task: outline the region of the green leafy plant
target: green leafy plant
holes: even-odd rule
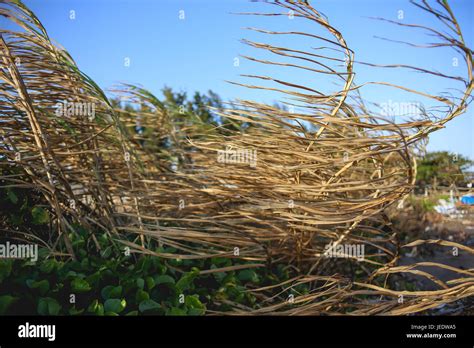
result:
[[[110,237],[104,233],[94,233],[99,244],[100,252],[89,241],[91,235],[80,226],[74,226],[77,231],[69,236],[78,256],[77,260],[65,259],[51,255],[48,249],[40,248],[41,258],[36,263],[29,260],[0,259],[0,314],[79,315],[204,315],[207,309],[230,310],[229,302],[237,302],[247,306],[255,306],[256,298],[246,291],[245,285],[249,283],[255,285],[274,284],[288,276],[279,266],[274,273],[262,269],[258,271],[249,269],[234,271],[200,274],[200,269],[212,270],[244,263],[226,258],[214,258],[206,260],[193,260],[165,259],[151,255],[127,255],[119,249],[114,247]],[[157,247],[156,252],[175,253],[176,249],[168,247]]]

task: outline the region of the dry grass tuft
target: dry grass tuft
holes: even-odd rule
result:
[[[413,188],[416,166],[409,147],[466,111],[472,95],[472,51],[465,45],[460,28],[448,4],[440,1],[434,7],[424,2],[414,4],[439,19],[447,33],[427,27],[397,23],[432,33],[440,41],[428,47],[449,46],[465,58],[467,77],[455,77],[417,67],[401,66],[434,77],[458,81],[463,87],[459,95],[448,98],[385,82],[375,82],[359,85],[354,81],[356,64],[375,65],[356,61],[342,34],[330,24],[327,18],[306,2],[264,1],[284,11],[253,15],[286,16],[290,10],[297,21],[310,21],[319,34],[296,31],[278,32],[249,28],[271,37],[304,36],[323,46],[309,51],[249,41],[243,41],[257,50],[267,51],[282,62],[245,57],[254,62],[292,69],[303,69],[309,74],[335,80],[340,87],[336,92],[327,92],[269,76],[246,75],[260,84],[240,84],[246,87],[278,92],[286,98],[286,109],[241,99],[219,115],[226,119],[246,123],[251,127],[237,130],[224,130],[199,122],[188,123],[172,114],[147,90],[127,84],[117,91],[122,97],[147,106],[147,112],[125,112],[115,109],[98,86],[80,71],[66,51],[52,44],[45,30],[34,14],[19,1],[1,0],[0,15],[20,26],[19,32],[0,29],[1,68],[0,73],[0,152],[6,158],[1,165],[21,167],[21,174],[0,178],[10,185],[40,189],[55,215],[57,238],[63,238],[72,257],[73,253],[67,237],[73,221],[89,226],[99,226],[120,240],[120,236],[134,234],[140,238],[134,243],[122,241],[137,252],[153,252],[146,249],[146,238],[154,238],[179,250],[181,258],[237,257],[253,262],[253,267],[273,263],[287,263],[300,275],[288,282],[271,288],[251,289],[262,299],[263,307],[251,314],[381,314],[398,315],[419,312],[474,295],[474,270],[451,269],[459,274],[459,278],[445,283],[416,268],[421,265],[397,266],[400,246],[383,213],[386,207],[404,198]],[[368,84],[401,90],[430,100],[444,108],[441,116],[424,110],[418,118],[397,122],[373,113],[361,97],[361,90]],[[390,278],[397,273],[413,273],[427,277],[440,286],[438,291],[399,291],[390,289]],[[365,245],[365,257],[361,262],[349,258],[350,272],[333,259],[325,257],[326,245],[334,246],[349,244]],[[70,115],[57,115],[58,102],[94,106],[95,116],[75,111]],[[473,253],[472,248],[443,241],[413,241],[410,246],[426,243],[458,248],[464,252]],[[310,284],[310,292],[287,301],[289,291],[299,284]],[[139,134],[133,130],[137,122],[146,127],[147,133]],[[157,144],[168,138],[174,146],[165,149]],[[175,254],[156,254],[162,257],[177,258]],[[248,310],[235,309],[237,314],[249,314]],[[447,265],[429,263],[433,268]],[[361,274],[357,279],[350,278],[353,273]],[[144,140],[154,145],[143,147]]]

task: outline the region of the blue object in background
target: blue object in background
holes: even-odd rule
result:
[[[466,196],[461,197],[461,203],[468,205],[474,205],[474,196],[470,196],[466,195]]]

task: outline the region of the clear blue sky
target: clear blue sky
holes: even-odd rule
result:
[[[234,67],[234,58],[241,54],[250,54],[261,57],[270,57],[240,43],[238,39],[245,38],[260,42],[269,41],[265,35],[243,30],[243,27],[256,27],[275,30],[295,29],[295,24],[286,17],[260,17],[235,15],[231,12],[276,11],[277,7],[240,0],[24,0],[26,4],[35,12],[53,39],[69,51],[81,69],[92,78],[104,89],[108,89],[120,82],[139,83],[158,95],[165,85],[187,92],[214,90],[226,100],[237,98],[269,102],[278,101],[279,95],[250,90],[228,84],[225,80],[248,82],[237,75],[244,73],[258,73],[281,77],[327,90],[331,85],[321,76],[294,69],[283,74],[274,67],[265,67],[240,59],[240,67]],[[406,0],[320,0],[313,2],[314,6],[328,16],[331,24],[342,32],[348,44],[356,53],[356,59],[382,64],[405,63],[439,70],[454,75],[464,75],[463,62],[457,67],[452,67],[453,52],[445,49],[416,49],[374,38],[374,35],[419,43],[433,42],[431,38],[419,32],[366,18],[381,17],[396,20],[400,10],[404,11],[404,22],[440,26],[433,18],[422,13]],[[474,158],[474,118],[472,110],[449,123],[445,129],[433,135],[430,140],[429,150],[448,150]],[[371,69],[356,65],[356,82],[383,80],[406,85],[430,92],[440,92],[449,87],[462,88],[459,84],[447,84],[442,80],[403,70]],[[457,17],[469,46],[474,47],[473,21],[474,17],[474,0],[451,0],[451,5]],[[367,88],[363,96],[375,102],[407,102],[403,94],[389,89]],[[287,46],[295,45],[307,50],[310,43],[285,37]],[[313,26],[304,25],[297,30],[319,31]],[[130,60],[130,67],[123,66],[127,56]],[[185,15],[184,21],[179,18],[181,9]],[[70,19],[71,11],[75,11],[75,19]]]

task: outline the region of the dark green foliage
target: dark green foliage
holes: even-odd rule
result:
[[[9,187],[9,182],[0,178],[0,226],[8,228],[12,226],[18,226],[28,230],[34,229],[35,235],[40,236],[49,229],[50,214],[46,207],[50,207],[48,203],[43,197],[39,191],[23,188],[15,188]],[[9,167],[8,170],[1,166],[6,166],[5,160],[0,158],[0,176],[14,176],[20,172],[18,168]]]
[[[422,186],[429,185],[437,186],[438,185],[448,186],[452,184],[461,185],[465,184],[465,178],[464,173],[474,162],[461,155],[450,153],[446,151],[434,152],[428,153],[418,161],[417,174],[417,178],[418,184]]]
[[[87,247],[87,234],[79,233],[69,235],[75,248],[83,248],[76,253],[83,256],[75,261],[51,257],[44,259],[48,251],[40,248],[42,257],[35,263],[28,260],[16,260],[0,259],[0,314],[81,315],[203,315],[207,308],[223,310],[232,309],[229,305],[222,304],[222,301],[230,301],[253,307],[257,298],[245,291],[244,284],[251,283],[256,286],[270,284],[278,280],[287,279],[288,275],[278,267],[273,275],[266,270],[244,270],[200,275],[199,269],[212,269],[231,266],[240,263],[225,258],[214,258],[210,260],[167,260],[153,256],[129,256],[114,248],[109,248],[110,252],[107,257],[102,257],[104,249],[111,243],[105,234],[99,235],[97,239],[102,242],[102,253]],[[157,251],[172,253],[177,250],[171,248],[157,248]]]

